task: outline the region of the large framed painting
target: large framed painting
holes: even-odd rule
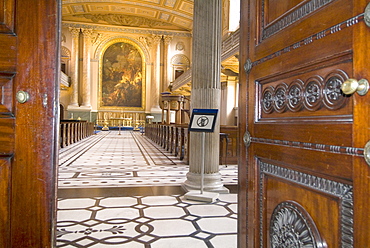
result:
[[[140,110],[145,110],[145,58],[142,49],[135,43],[130,40],[122,39],[117,39],[107,43],[102,51],[100,61],[100,76],[99,95],[100,109]]]

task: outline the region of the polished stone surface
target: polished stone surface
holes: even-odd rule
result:
[[[60,156],[57,228],[57,247],[73,247],[168,248],[172,247],[181,248],[191,248],[212,247],[233,248],[237,247],[236,243],[237,223],[236,166],[220,166],[225,184],[230,190],[231,194],[220,194],[217,200],[212,203],[206,203],[184,199],[184,192],[180,185],[184,181],[188,166],[138,133],[128,131],[122,132],[119,136],[117,131],[99,133],[71,146],[60,150]]]

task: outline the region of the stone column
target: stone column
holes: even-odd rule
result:
[[[168,52],[169,44],[173,38],[174,37],[170,36],[166,35],[167,36],[163,36],[163,65],[162,84],[162,89],[165,90],[167,89],[169,84],[168,79]]]
[[[91,42],[92,30],[90,29],[81,29],[83,36],[83,53],[82,84],[82,103],[81,107],[89,109],[91,108],[91,73],[90,71],[91,67],[90,63],[91,59],[90,52],[91,46]]]
[[[69,105],[68,104],[68,109],[77,107],[79,106],[78,101],[78,90],[79,84],[78,86],[79,76],[79,72],[78,74],[79,68],[79,40],[80,28],[74,28],[70,27],[69,30],[71,32],[72,36],[71,67],[71,81],[72,93]]]
[[[152,105],[151,112],[160,112],[161,110],[159,106],[159,101],[160,91],[159,93],[160,85],[160,64],[159,58],[160,48],[160,44],[161,36],[157,35],[154,35],[150,38],[152,38],[152,42],[151,43],[153,48],[153,52],[154,56],[153,55],[152,85],[151,84],[152,91],[151,95],[153,96],[153,100]]]
[[[192,69],[192,108],[211,109],[220,109],[221,87],[220,79],[221,57],[221,4],[222,0],[194,0],[194,5],[192,57],[193,58]],[[213,192],[228,193],[228,189],[224,187],[221,181],[221,175],[219,172],[219,136],[220,122],[218,117],[214,132],[205,134],[205,147],[201,143],[203,133],[195,132],[190,132],[189,156],[189,171],[187,174],[187,179],[183,185],[186,190],[199,190],[201,185],[201,166],[203,158],[205,162],[204,190]],[[202,149],[204,153],[204,157],[202,157]]]

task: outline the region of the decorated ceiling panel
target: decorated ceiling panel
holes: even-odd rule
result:
[[[87,23],[91,23],[126,26],[133,26],[143,28],[147,27],[174,30],[187,31],[191,31],[192,27],[193,11],[193,0],[133,0],[129,1],[121,0],[62,0],[62,15],[63,21],[67,21]]]

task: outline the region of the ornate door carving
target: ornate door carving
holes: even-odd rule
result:
[[[370,35],[370,28],[366,26],[364,19],[366,1],[331,0],[283,1],[261,0],[242,0],[241,40],[240,61],[243,72],[240,79],[241,92],[240,133],[250,132],[250,147],[240,144],[239,195],[239,246],[245,247],[366,247],[370,240],[370,236],[367,232],[370,206],[366,192],[369,187],[370,170],[363,157],[364,147],[370,138],[369,105],[370,96],[346,95],[341,90],[342,84],[349,78],[370,78],[366,61],[369,53],[368,42]]]

